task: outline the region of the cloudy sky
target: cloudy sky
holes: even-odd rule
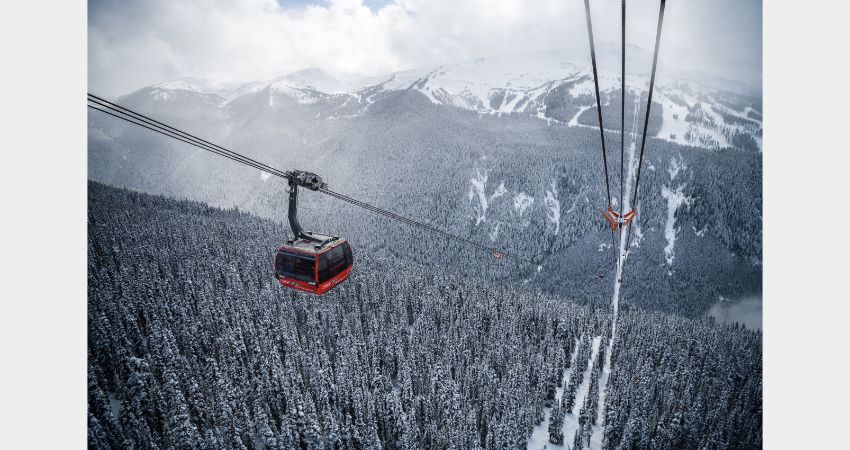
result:
[[[313,66],[335,72],[372,75],[481,57],[550,51],[587,52],[588,43],[583,0],[134,0],[89,0],[88,69],[89,91],[109,96],[124,94],[150,84],[190,76],[233,82],[262,80]],[[760,87],[762,66],[762,0],[670,0],[666,7],[660,61],[671,66],[710,73]],[[651,50],[654,42],[659,0],[628,0],[628,43]],[[590,0],[596,43],[619,43],[620,7],[619,0]]]

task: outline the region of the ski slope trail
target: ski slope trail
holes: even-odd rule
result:
[[[527,450],[539,450],[544,448],[548,450],[570,450],[576,433],[579,428],[579,418],[590,388],[592,369],[599,355],[602,336],[594,336],[590,342],[591,350],[585,370],[580,373],[573,373],[576,366],[579,347],[588,345],[586,341],[586,335],[581,335],[581,344],[577,341],[571,357],[570,368],[566,370],[561,385],[556,392],[556,401],[565,404],[564,391],[573,376],[581,376],[581,382],[575,390],[573,398],[573,411],[565,414],[561,430],[564,437],[564,445],[556,445],[549,442],[548,430],[550,422],[551,408],[546,408],[543,422],[535,427],[527,443]]]
[[[549,441],[549,434],[548,430],[550,422],[552,407],[544,407],[544,419],[540,424],[536,425],[527,441],[527,450],[539,450],[545,448],[549,449],[554,448]],[[575,365],[579,347],[579,339],[574,340],[574,347],[570,359],[569,367],[564,370],[559,386],[556,387],[555,400],[553,405],[560,403],[563,396],[564,390],[571,378]]]
[[[575,435],[579,428],[579,419],[587,396],[590,388],[591,378],[592,369],[599,354],[601,340],[603,336],[597,336],[593,338],[591,345],[591,353],[589,357],[587,367],[583,373],[582,381],[576,390],[572,412],[567,412],[565,416],[562,431],[564,438],[565,446],[571,446],[574,440]],[[550,446],[551,449],[558,449],[558,446]]]

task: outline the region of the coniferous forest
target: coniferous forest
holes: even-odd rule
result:
[[[762,430],[762,332],[640,309],[623,307],[613,328],[610,307],[570,301],[528,285],[489,281],[445,267],[440,269],[390,255],[372,256],[355,248],[355,267],[350,279],[321,298],[282,289],[272,275],[273,252],[289,231],[285,225],[242,212],[124,190],[90,181],[88,240],[88,439],[90,448],[189,449],[341,449],[414,448],[454,449],[570,448],[761,448]]]

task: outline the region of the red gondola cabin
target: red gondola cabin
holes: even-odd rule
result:
[[[350,246],[346,240],[341,238],[337,238],[323,245],[318,245],[313,241],[302,239],[290,241],[278,249],[275,259],[275,276],[282,286],[319,295],[323,294],[344,281],[350,274],[353,262],[353,254]]]

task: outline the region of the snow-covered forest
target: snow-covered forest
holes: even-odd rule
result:
[[[118,103],[278,168],[308,170],[321,175],[333,190],[524,258],[499,264],[453,264],[457,260],[482,256],[407,229],[329,197],[308,193],[302,196],[301,221],[324,232],[345,234],[357,247],[376,255],[412,259],[424,265],[454,265],[453,270],[508,284],[520,282],[536,285],[549,294],[596,306],[609,304],[613,273],[611,237],[599,211],[607,205],[594,96],[587,61],[568,62],[548,54],[521,62],[478,60],[428,71],[390,74],[384,82],[331,92],[319,82],[334,74],[303,72],[223,90],[192,80],[158,84],[121,96]],[[640,203],[622,303],[690,317],[704,317],[721,298],[736,299],[761,295],[762,211],[761,96],[725,91],[701,82],[663,80],[654,96],[641,181]],[[276,221],[286,217],[286,185],[264,174],[93,110],[89,116],[89,178],[103,183],[239,209]],[[619,89],[617,76],[603,75],[602,98],[614,206],[619,205]],[[639,145],[646,105],[645,79],[634,74],[626,87],[625,152]]]
[[[488,278],[456,270],[466,259],[439,268],[388,252],[372,252],[355,246],[355,267],[351,279],[321,298],[283,290],[271,276],[273,252],[289,231],[285,225],[237,210],[155,196],[89,182],[88,423],[90,448],[333,448],[344,449],[409,448],[664,448],[761,448],[762,371],[761,332],[716,324],[710,319],[692,319],[622,305],[612,346],[610,307],[569,301],[577,292],[557,296],[537,283],[492,283]]]

